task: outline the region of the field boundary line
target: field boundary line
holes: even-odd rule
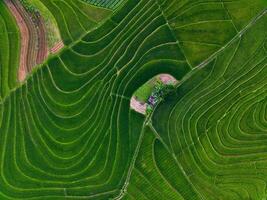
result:
[[[259,20],[267,13],[267,9],[265,9],[263,10],[253,18],[249,22],[246,26],[242,29],[227,43],[205,60],[203,62],[193,68],[201,68],[205,66],[215,58],[217,57],[217,55],[221,53],[224,49],[228,47],[238,39],[242,37],[247,31],[248,30]]]

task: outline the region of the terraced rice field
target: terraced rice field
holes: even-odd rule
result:
[[[91,4],[97,6],[106,8],[115,9],[123,3],[123,1],[121,0],[111,0],[107,1],[103,0],[105,1],[101,0],[83,0],[83,1]]]
[[[50,200],[71,199],[178,200],[262,200],[267,198],[267,2],[263,0],[198,0],[194,1],[182,0],[127,0],[123,1],[41,0],[55,18],[63,42],[55,44],[54,53],[48,56],[44,62],[33,69],[22,83],[17,83],[16,74],[18,70],[20,42],[18,25],[5,3],[0,2],[0,44],[5,44],[5,49],[0,45],[1,92],[0,109],[0,199]],[[135,111],[130,105],[132,97],[141,86],[159,74],[169,74],[177,80],[174,89],[170,92],[155,106],[150,114],[142,114]],[[13,81],[12,87],[8,85],[9,81]]]
[[[111,13],[111,11],[106,9],[95,7],[80,0],[65,0],[67,1],[59,0],[40,0],[40,2],[44,4],[54,17],[57,22],[58,27],[64,44],[68,45],[77,40],[83,35],[96,26],[103,20],[107,18]]]
[[[8,95],[9,91],[16,87],[17,83],[17,73],[19,62],[20,37],[20,34],[14,18],[9,12],[3,1],[0,1],[0,28],[1,26],[0,33],[0,100]]]

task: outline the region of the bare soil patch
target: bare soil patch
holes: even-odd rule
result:
[[[12,1],[10,0],[4,0],[9,9],[13,15],[17,23],[20,30],[21,38],[20,57],[19,65],[18,76],[19,81],[23,81],[24,80],[26,76],[27,66],[27,56],[28,52],[29,36],[29,31],[25,21],[24,20],[22,16],[14,5]]]
[[[57,42],[50,50],[50,53],[54,54],[61,50],[64,46],[64,45],[63,41],[59,41],[61,42]]]

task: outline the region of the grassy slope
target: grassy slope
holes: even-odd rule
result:
[[[156,83],[158,79],[156,76],[155,78],[153,78],[140,87],[134,94],[134,96],[136,96],[138,100],[143,102],[147,102],[147,101],[151,94]]]
[[[158,0],[165,16],[174,32],[175,36],[179,42],[182,49],[189,62],[193,67],[198,65],[221,48],[235,36],[240,31],[247,25],[249,21],[267,7],[267,2],[263,0],[252,0],[230,1],[225,0],[219,1],[203,1],[205,0],[190,1],[168,0],[164,1]],[[176,5],[170,7],[168,7],[172,4]]]
[[[196,199],[200,199],[197,193],[187,179],[185,175],[179,165],[158,139],[150,128],[146,127],[145,129],[144,138],[141,145],[139,154],[135,163],[128,188],[126,194],[123,199],[147,199],[160,200],[164,199],[175,200],[190,199],[194,200]]]
[[[0,44],[0,65],[1,73],[0,78],[1,82],[0,85],[0,97],[2,98],[8,95],[10,90],[17,86],[17,72],[19,64],[20,34],[14,18],[13,17],[9,12],[5,4],[1,0],[0,5],[0,11],[1,9],[0,18],[1,23]]]
[[[61,37],[65,45],[67,45],[73,42],[78,39],[84,34],[88,31],[97,26],[100,22],[105,20],[111,13],[111,12],[105,9],[97,8],[88,4],[83,3],[79,0],[71,0],[63,1],[59,0],[55,1],[49,0],[41,0],[40,2],[51,12],[55,19],[57,23]]]
[[[266,124],[263,120],[262,112],[266,111],[266,69],[267,53],[263,46],[266,41],[267,34],[264,28],[267,24],[267,15],[265,15],[241,37],[237,39],[220,54],[204,67],[196,70],[190,74],[191,76],[178,87],[175,95],[171,97],[158,107],[153,116],[153,125],[175,159],[180,163],[191,182],[201,195],[206,199],[251,199],[256,200],[266,198],[265,186],[267,170],[262,166],[266,166]]]
[[[60,34],[57,27],[57,23],[54,17],[48,9],[42,4],[40,0],[28,0],[28,2],[32,5],[37,8],[41,15],[44,19],[46,27],[47,32],[46,32],[48,36],[48,44],[49,48],[52,48],[55,43],[60,41]]]
[[[33,73],[24,84],[9,96],[0,106],[4,117],[0,127],[0,198],[39,199],[65,199],[67,195],[74,199],[85,198],[98,199],[106,199],[111,198],[119,194],[124,182],[137,145],[144,120],[142,116],[131,111],[129,107],[130,98],[135,91],[148,80],[160,73],[169,73],[178,79],[184,76],[190,69],[183,56],[155,2],[143,0],[138,4],[133,0],[120,12],[116,13],[105,25],[109,31],[93,30],[71,47],[67,47],[57,55],[52,57]],[[81,44],[84,48],[80,49]]]

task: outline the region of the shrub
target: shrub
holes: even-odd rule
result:
[[[150,114],[155,106],[163,100],[169,92],[171,92],[174,88],[174,84],[171,82],[167,83],[169,84],[164,84],[163,82],[159,81],[157,81],[156,85],[155,85],[153,90],[152,93],[148,99],[148,105],[146,111],[147,114]]]

